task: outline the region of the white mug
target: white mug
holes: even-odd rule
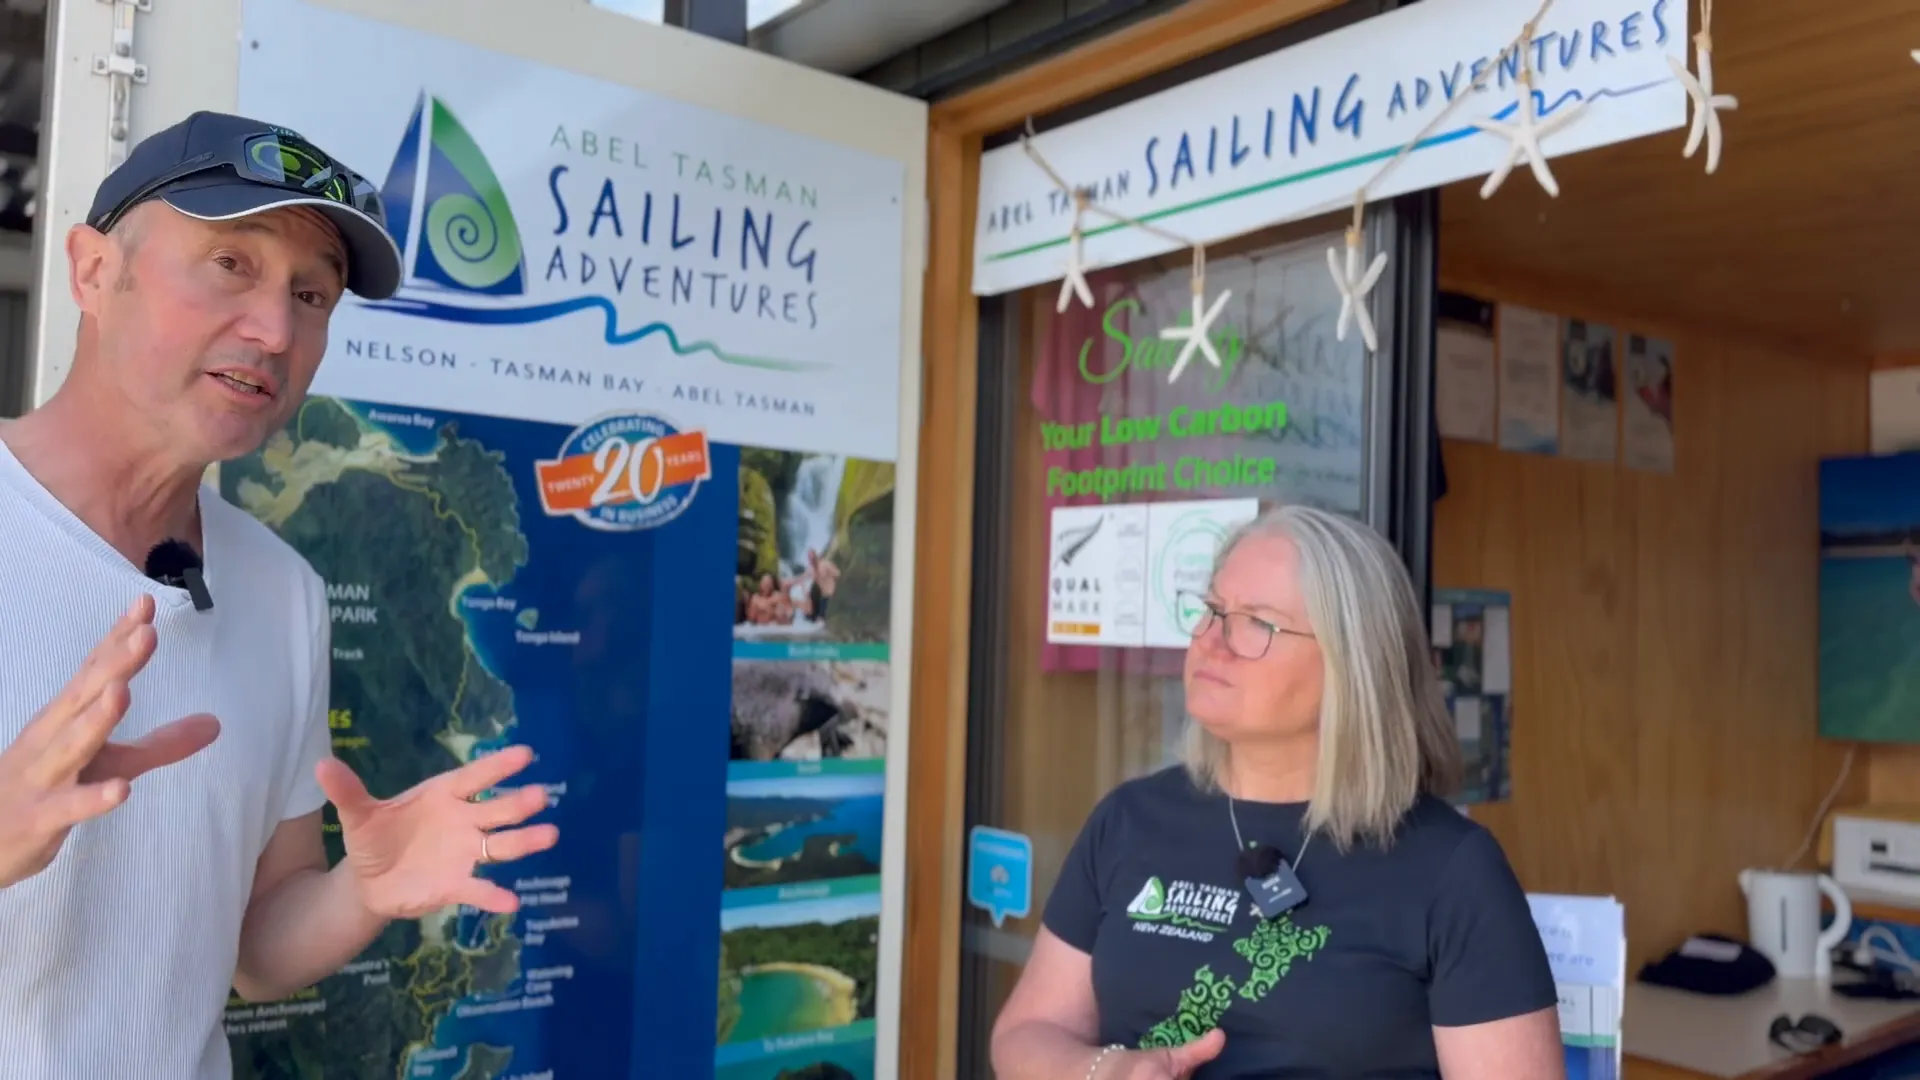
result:
[[[1844,939],[1851,925],[1852,913],[1849,899],[1829,875],[1810,873],[1796,873],[1749,869],[1741,871],[1737,878],[1748,904],[1748,933],[1750,945],[1773,963],[1779,978],[1829,978],[1831,973],[1831,950]],[[1836,911],[1831,925],[1822,933],[1820,896],[1824,893]]]

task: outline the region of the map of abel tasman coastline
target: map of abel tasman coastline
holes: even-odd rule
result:
[[[553,426],[314,398],[258,453],[220,469],[220,490],[303,553],[326,581],[332,619],[331,723],[334,751],[382,798],[511,742],[531,745],[538,758],[515,783],[544,783],[562,842],[551,852],[486,871],[520,897],[520,912],[498,916],[458,909],[392,925],[345,970],[287,1001],[259,1004],[232,1000],[227,1019],[238,1080],[494,1080],[625,1075],[633,997],[634,915],[618,901],[617,868],[634,860],[639,802],[606,778],[639,765],[640,699],[608,646],[632,611],[646,611],[646,583],[618,556],[617,536],[542,514],[532,485],[536,461],[551,457],[560,436]],[[329,854],[337,862],[343,850],[329,807]]]

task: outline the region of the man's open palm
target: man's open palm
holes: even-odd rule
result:
[[[110,811],[128,799],[132,781],[145,772],[183,760],[212,743],[219,733],[219,722],[203,713],[170,723],[131,743],[108,743],[108,737],[124,717],[130,702],[129,684],[150,659],[156,646],[153,597],[143,593],[91,652],[73,678],[0,755],[0,887],[6,887],[40,872],[53,861],[72,826]]]
[[[516,894],[473,874],[477,864],[515,860],[553,847],[559,831],[551,824],[516,827],[548,806],[545,787],[534,785],[475,801],[532,762],[532,750],[519,745],[493,753],[425,781],[391,799],[375,799],[348,766],[333,757],[322,761],[315,774],[338,816],[348,862],[359,883],[361,898],[372,913],[389,918],[416,918],[457,903],[496,913],[512,912],[519,906]]]

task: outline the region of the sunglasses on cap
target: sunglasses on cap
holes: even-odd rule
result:
[[[107,232],[132,208],[166,188],[200,175],[228,169],[244,181],[347,206],[384,222],[384,208],[377,189],[369,181],[291,131],[271,127],[265,132],[236,139],[220,150],[199,154],[162,174],[121,200],[91,224],[98,231]]]

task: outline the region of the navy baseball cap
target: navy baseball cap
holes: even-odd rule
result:
[[[396,293],[402,278],[402,257],[386,226],[384,208],[377,190],[370,182],[291,130],[249,118],[201,110],[140,142],[100,184],[87,217],[88,224],[105,233],[133,207],[156,197],[181,213],[206,221],[231,220],[284,207],[309,206],[325,216],[337,228],[347,250],[347,288],[366,299],[386,299]]]

